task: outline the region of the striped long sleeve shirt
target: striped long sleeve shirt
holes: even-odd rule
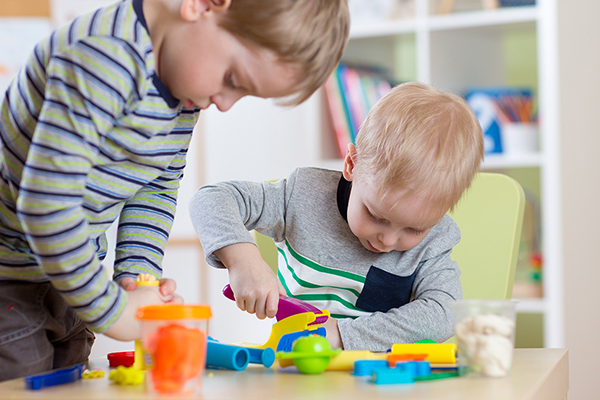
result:
[[[2,102],[0,118],[0,280],[49,281],[90,327],[99,332],[105,331],[119,316],[127,303],[127,295],[108,275],[100,264],[106,253],[105,230],[119,218],[114,279],[146,273],[162,276],[161,261],[175,213],[177,193],[193,128],[198,118],[199,109],[184,109],[157,77],[151,41],[142,12],[141,0],[128,0],[86,14],[59,28],[37,45],[27,62],[11,83]]]
[[[288,295],[329,311],[336,320],[345,350],[387,351],[394,343],[411,343],[428,338],[441,343],[453,335],[453,321],[448,302],[463,299],[459,268],[450,256],[452,249],[460,240],[460,231],[455,222],[447,214],[431,230],[421,243],[409,250],[375,253],[366,249],[352,232],[347,221],[348,197],[351,183],[343,179],[341,172],[315,168],[297,168],[287,178],[273,183],[236,181],[224,182],[204,186],[197,191],[190,202],[190,216],[204,250],[207,262],[214,267],[224,267],[214,252],[230,244],[254,242],[248,230],[254,229],[274,239],[278,252],[278,277]]]

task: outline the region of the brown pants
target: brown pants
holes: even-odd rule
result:
[[[86,362],[95,339],[94,334],[86,328],[83,322],[66,303],[50,283],[36,283],[16,281],[0,281],[0,381],[39,373],[80,363]]]

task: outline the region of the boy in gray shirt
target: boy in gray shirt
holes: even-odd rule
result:
[[[279,295],[286,295],[306,301],[321,309],[329,310],[332,317],[325,324],[328,339],[334,347],[385,351],[395,343],[409,343],[428,338],[440,342],[453,335],[452,316],[447,303],[462,298],[459,267],[450,258],[451,249],[460,241],[460,230],[446,213],[454,207],[478,171],[483,157],[483,136],[477,118],[462,98],[419,83],[407,83],[396,87],[374,106],[361,128],[355,144],[349,144],[342,172],[313,168],[298,168],[287,178],[273,183],[225,182],[200,188],[191,200],[190,214],[210,265],[227,268],[238,307],[262,318],[275,316]],[[263,260],[248,230],[253,229],[273,238],[279,251],[278,278]]]

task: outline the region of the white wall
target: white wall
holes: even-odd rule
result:
[[[569,400],[599,399],[600,387],[596,365],[600,357],[600,347],[598,336],[600,329],[599,289],[600,273],[597,252],[600,242],[600,156],[600,127],[597,116],[600,109],[600,2],[596,0],[558,0],[560,83],[562,158],[562,192],[564,239],[565,321],[566,345],[569,349],[570,377]]]

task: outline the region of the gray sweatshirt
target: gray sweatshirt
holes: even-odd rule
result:
[[[450,256],[452,249],[460,240],[460,231],[452,219],[446,214],[420,244],[410,250],[401,252],[375,253],[364,248],[357,237],[353,235],[346,220],[347,201],[350,185],[342,176],[341,172],[315,168],[300,168],[293,171],[288,178],[273,183],[232,181],[203,186],[195,193],[190,204],[191,219],[204,249],[207,261],[211,266],[224,267],[213,252],[228,245],[244,242],[255,243],[248,230],[255,230],[274,239],[279,253],[279,278],[289,295],[308,302],[321,309],[326,309],[336,318],[345,350],[364,349],[374,351],[385,351],[396,343],[411,343],[424,339],[432,339],[438,342],[444,341],[453,335],[452,315],[447,303],[462,298],[462,289],[459,278],[460,270]]]

